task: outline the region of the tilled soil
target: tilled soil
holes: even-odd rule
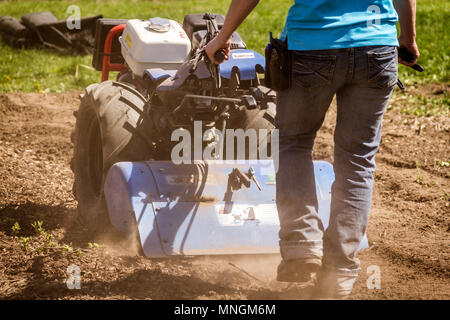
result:
[[[58,94],[20,93],[0,94],[0,299],[296,299],[311,298],[311,286],[287,285],[274,281],[279,256],[231,257],[193,257],[166,259],[149,259],[142,256],[124,239],[111,230],[99,235],[90,235],[77,219],[76,210],[77,204],[72,195],[73,176],[69,166],[72,150],[70,134],[75,122],[72,112],[78,108],[80,91]],[[384,118],[382,144],[377,159],[376,181],[373,205],[368,231],[370,247],[358,253],[362,268],[351,299],[450,299],[450,188],[449,184],[450,172],[450,120],[447,116],[416,117],[399,113],[402,93],[396,92],[396,96]],[[315,158],[332,161],[335,107],[332,107],[318,136],[315,148]],[[70,290],[66,283],[68,278],[67,267],[77,265],[81,273],[81,288]],[[446,92],[450,87],[442,85],[410,88],[411,92],[429,96]],[[380,269],[381,288],[373,288],[371,278],[374,266]],[[43,221],[42,229],[31,226],[34,221]]]

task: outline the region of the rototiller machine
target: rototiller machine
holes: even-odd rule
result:
[[[82,221],[92,230],[111,224],[121,232],[138,237],[143,253],[150,258],[177,255],[258,254],[279,253],[278,237],[279,223],[275,199],[276,147],[274,138],[275,94],[265,87],[257,75],[264,72],[265,58],[258,53],[247,49],[238,33],[232,34],[230,58],[219,65],[211,64],[203,49],[223,25],[224,17],[210,14],[190,14],[185,17],[183,26],[172,20],[155,18],[144,21],[99,19],[97,23],[95,51],[93,58],[93,66],[102,72],[102,83],[89,85],[82,96],[79,110],[75,112],[76,127],[72,137],[74,144],[74,155],[71,165],[75,178],[73,189]],[[331,187],[334,177],[332,165],[323,161],[315,161],[314,166],[320,215],[326,228],[329,218]],[[116,81],[108,81],[109,71],[119,71]],[[215,58],[224,60],[224,52],[217,52]],[[368,246],[366,238],[360,247]]]

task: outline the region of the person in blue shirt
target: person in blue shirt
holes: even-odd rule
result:
[[[277,204],[280,221],[280,250],[282,259],[277,271],[277,280],[289,282],[302,282],[311,280],[317,275],[317,293],[323,297],[344,297],[350,294],[360,269],[359,261],[355,255],[367,227],[371,203],[376,154],[380,145],[382,118],[397,80],[398,62],[408,65],[415,64],[419,56],[416,40],[415,21],[416,0],[295,0],[288,13],[281,39],[287,41],[291,61],[290,88],[277,92],[276,126],[279,131],[279,167],[276,178],[277,190]],[[337,103],[337,116],[334,137],[334,163],[335,181],[332,187],[330,219],[328,229],[324,229],[317,212],[318,208],[312,158],[312,151],[316,134],[323,122],[326,113],[335,95]],[[206,47],[207,56],[214,62],[214,53],[223,48],[228,56],[230,49],[230,38],[232,34],[258,3],[258,0],[232,0],[224,25],[219,33]],[[405,47],[413,56],[412,61],[404,61],[398,57],[397,47]],[[397,38],[396,26],[399,20],[401,33]]]

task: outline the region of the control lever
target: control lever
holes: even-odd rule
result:
[[[414,59],[413,54],[404,47],[400,47],[398,50],[398,56],[403,60],[409,62],[413,60]],[[417,64],[417,63],[409,67],[419,72],[423,72],[424,71],[423,67],[419,64]],[[402,92],[406,92],[405,86],[404,85],[400,79],[397,79],[397,85],[401,90]]]
[[[260,191],[262,191],[261,186],[258,181],[255,174],[255,169],[251,166],[246,174],[242,172],[237,168],[233,168],[232,172],[229,175],[228,183],[231,188],[231,191],[236,191],[244,187],[246,188],[250,188],[252,180]]]
[[[233,168],[232,172],[229,175],[228,183],[231,188],[232,191],[236,191],[244,187],[249,188],[251,184],[251,181],[248,176],[243,173],[237,168]]]
[[[255,173],[255,169],[252,167],[250,167],[248,172],[248,176],[252,179],[255,184],[260,191],[262,190],[260,185],[256,177]]]
[[[250,110],[256,109],[258,106],[256,99],[251,95],[243,95],[241,98],[242,101],[247,109]]]
[[[414,59],[413,54],[404,47],[400,47],[398,50],[398,56],[403,60],[407,62],[411,62]],[[409,67],[419,72],[423,72],[424,70],[422,66],[417,63]]]

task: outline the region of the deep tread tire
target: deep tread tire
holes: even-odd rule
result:
[[[71,161],[71,167],[74,173],[74,179],[73,192],[78,202],[78,214],[83,224],[87,226],[91,231],[95,232],[108,226],[109,222],[103,190],[104,181],[109,168],[115,163],[121,161],[137,161],[150,159],[152,155],[152,125],[151,121],[144,111],[146,101],[140,93],[128,85],[112,81],[107,81],[100,84],[93,84],[86,88],[85,94],[80,96],[81,100],[79,109],[76,113],[76,124],[75,129],[71,137],[74,144],[74,155]]]
[[[267,142],[267,148],[271,151],[271,141],[270,139],[272,130],[275,128],[275,120],[276,107],[274,103],[269,103],[268,108],[264,110],[256,109],[250,110],[243,108],[241,112],[237,113],[233,119],[231,119],[230,127],[234,129],[242,128],[245,131],[249,129],[253,129],[257,130],[258,140],[259,144],[259,129],[267,129],[267,136],[264,138]],[[249,159],[248,149],[246,149],[246,159]],[[237,154],[235,152],[235,158],[237,158]]]

